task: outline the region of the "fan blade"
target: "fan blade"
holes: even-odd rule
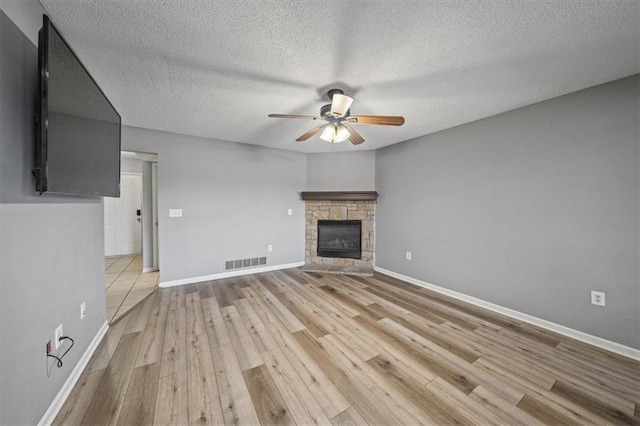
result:
[[[344,123],[342,125],[349,131],[350,135],[349,139],[352,144],[357,145],[358,145],[364,142],[365,140],[356,130]]]
[[[322,124],[318,126],[317,126],[303,134],[303,135],[296,139],[296,141],[300,142],[305,141],[320,131],[326,124]]]
[[[350,107],[354,99],[348,96],[339,93],[335,93],[332,98],[331,113],[337,117],[342,117],[346,114]]]
[[[405,121],[403,116],[379,116],[365,115],[363,116],[350,116],[348,119],[349,122],[355,124],[380,125],[386,125],[399,126],[403,125]]]
[[[304,119],[317,120],[322,119],[319,117],[307,115],[300,115],[280,114],[269,114],[268,117],[275,118],[285,118],[300,119]]]

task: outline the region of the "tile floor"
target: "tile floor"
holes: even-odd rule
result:
[[[107,319],[112,323],[154,291],[158,284],[159,272],[154,272],[142,273],[142,255],[130,255],[128,256],[122,256],[105,258],[105,277],[107,308]]]

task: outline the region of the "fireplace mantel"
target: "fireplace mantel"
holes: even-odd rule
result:
[[[378,196],[377,191],[304,191],[300,193],[302,200],[309,201],[376,201]]]

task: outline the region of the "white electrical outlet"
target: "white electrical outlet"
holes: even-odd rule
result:
[[[60,339],[63,335],[63,325],[61,324],[55,329],[54,336],[54,341],[55,349],[57,349],[60,347],[61,343]]]
[[[86,315],[86,303],[83,301],[80,306],[80,318],[83,319]]]
[[[407,259],[405,260],[412,260],[412,256],[411,252],[408,252],[407,250],[406,254],[405,258]]]
[[[267,247],[268,252],[273,252],[273,245],[268,245],[268,249]]]
[[[605,306],[605,292],[591,291],[591,304],[601,306]]]
[[[293,212],[293,211],[290,207],[287,211],[288,215],[291,216],[292,216]]]

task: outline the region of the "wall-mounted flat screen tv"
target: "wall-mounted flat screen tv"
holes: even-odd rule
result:
[[[34,171],[37,192],[44,193],[120,197],[120,185],[121,117],[92,77],[48,17],[44,15],[42,28],[39,33],[39,75],[38,128],[36,134],[36,165]]]

